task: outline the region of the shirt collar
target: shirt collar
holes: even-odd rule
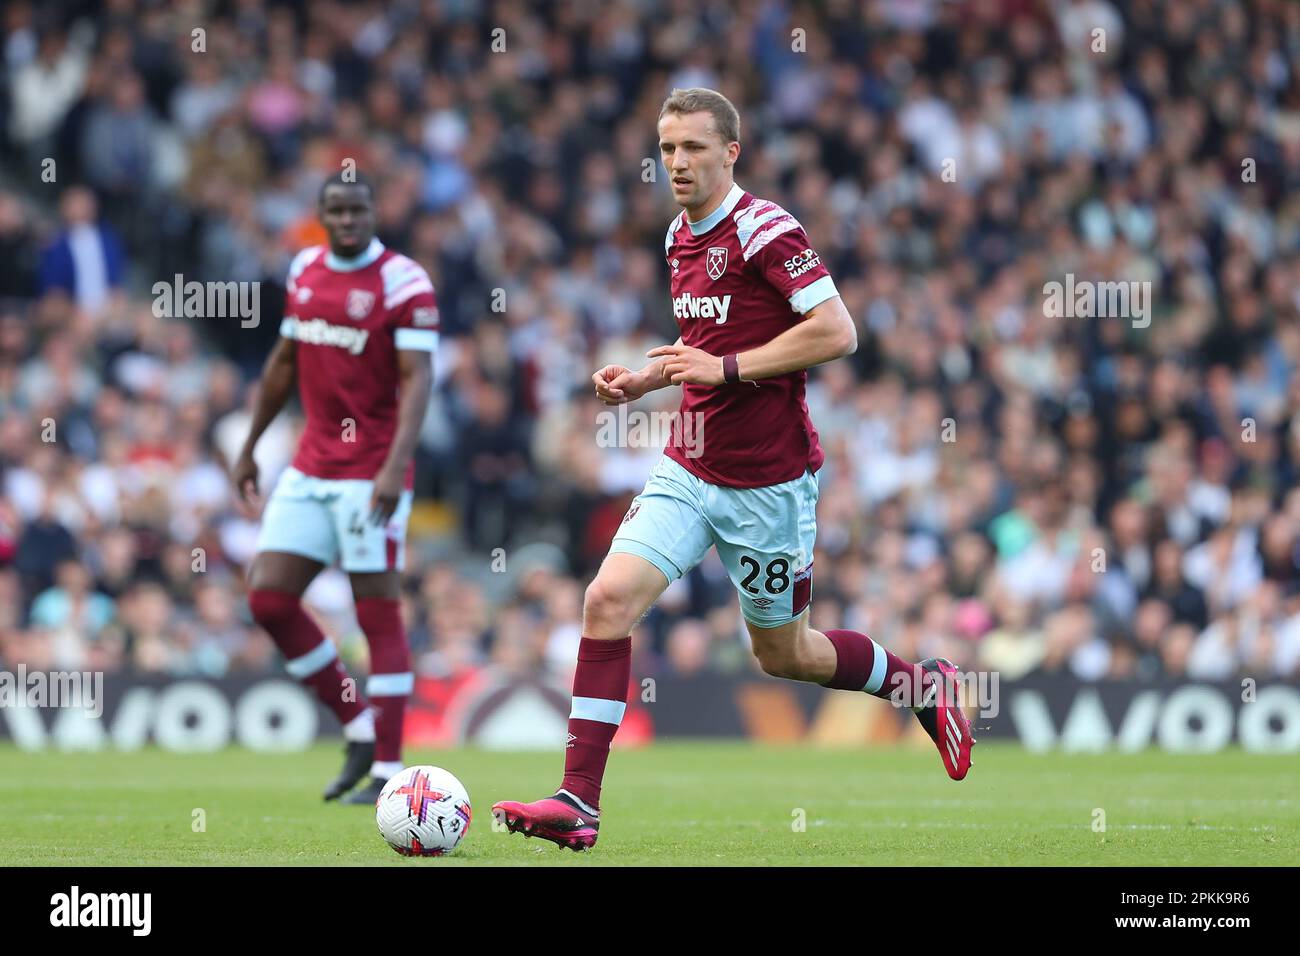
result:
[[[354,257],[348,258],[336,256],[332,251],[328,252],[325,261],[326,266],[334,271],[341,272],[355,271],[366,267],[376,261],[386,248],[377,237],[373,237],[366,250]]]
[[[697,222],[686,220],[692,234],[696,236],[702,235],[712,229],[724,218],[729,215],[744,194],[744,190],[735,183],[717,209],[708,216]]]

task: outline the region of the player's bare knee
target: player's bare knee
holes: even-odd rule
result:
[[[397,571],[372,572],[354,572],[349,575],[354,599],[359,600],[376,598],[394,600],[399,599],[401,595],[401,576]]]
[[[630,595],[598,575],[585,590],[583,612],[585,636],[597,639],[614,639],[626,635],[632,626],[635,609]]]
[[[250,597],[256,592],[274,592],[287,590],[278,584],[279,583],[274,575],[270,573],[264,568],[259,569],[256,563],[247,576],[247,586]]]
[[[752,650],[762,670],[770,676],[785,678],[793,677],[796,666],[789,646],[777,641],[752,636]]]
[[[770,676],[788,679],[794,679],[799,676],[797,664],[787,652],[769,649],[762,651],[755,649],[756,656],[763,671]]]

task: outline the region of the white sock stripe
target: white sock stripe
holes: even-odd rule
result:
[[[301,680],[311,676],[330,664],[337,658],[337,651],[334,645],[329,639],[325,639],[317,647],[305,654],[291,660],[286,660],[285,665],[286,671],[296,679]]]
[[[626,708],[626,702],[603,699],[574,696],[572,700],[571,719],[582,719],[620,725]]]
[[[367,678],[366,693],[370,696],[397,696],[408,695],[412,693],[414,684],[414,676],[412,672],[387,674],[372,674]]]
[[[880,690],[883,685],[886,674],[886,653],[872,638],[871,642],[873,649],[873,664],[871,674],[862,691],[873,694]]]

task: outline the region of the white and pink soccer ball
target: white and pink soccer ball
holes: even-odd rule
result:
[[[463,839],[469,828],[471,820],[471,805],[467,790],[455,776],[444,769],[427,765],[407,767],[390,779],[384,787],[376,803],[376,821],[380,834],[397,853],[409,856],[441,856],[452,852]]]

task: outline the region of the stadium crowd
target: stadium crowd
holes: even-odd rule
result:
[[[712,86],[734,99],[743,117],[738,183],[791,209],[812,236],[860,330],[857,354],[812,372],[807,397],[824,446],[812,624],[862,630],[908,659],[939,655],[1006,676],[1062,671],[1081,680],[1300,676],[1300,4],[1276,0],[829,0],[819,3],[647,0],[298,3],[118,0],[59,3],[13,1],[4,8],[0,144],[0,661],[38,666],[215,675],[278,666],[271,643],[251,624],[241,578],[256,536],[256,516],[238,510],[224,468],[245,437],[259,366],[276,334],[285,270],[296,249],[324,239],[313,213],[318,184],[348,158],[379,183],[380,238],[424,264],[438,289],[443,328],[436,389],[419,452],[417,494],[436,518],[412,525],[404,603],[419,673],[437,675],[488,662],[528,672],[572,666],[585,584],[660,450],[597,441],[607,411],[593,399],[589,375],[608,361],[639,367],[647,349],[676,338],[660,244],[675,209],[656,152],[658,106],[673,87]],[[733,588],[714,555],[672,588],[638,628],[639,672],[752,671]],[[160,316],[151,289],[174,278],[260,283],[261,322]],[[1049,309],[1044,285],[1067,278],[1145,288],[1149,312],[1086,318]],[[349,656],[364,656],[344,577],[328,572],[307,596]],[[259,446],[263,493],[291,457],[297,426],[284,415]],[[668,388],[632,408],[670,412],[677,396]]]

